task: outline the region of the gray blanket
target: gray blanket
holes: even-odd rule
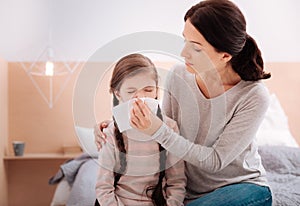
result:
[[[262,158],[262,162],[266,170],[267,174],[267,178],[271,187],[273,195],[273,205],[278,206],[293,206],[300,205],[300,149],[296,148],[281,146],[265,146],[259,148],[259,152]]]
[[[95,192],[98,167],[97,159],[95,159],[91,158],[83,164],[78,172],[72,188],[71,191],[68,201],[66,205],[69,206],[93,206],[95,202],[96,198],[96,190]]]
[[[59,170],[54,176],[49,179],[49,184],[53,185],[58,183],[64,178],[66,179],[70,186],[72,186],[74,181],[81,166],[83,164],[87,161],[93,158],[98,158],[96,157],[92,157],[88,154],[84,153],[83,154],[73,159],[68,160],[67,162],[61,165]]]
[[[72,159],[61,165],[59,170],[54,176],[49,179],[49,184],[57,184],[63,179],[67,180],[68,184],[72,187],[70,194],[66,194],[69,198],[65,206],[93,206],[95,202],[96,198],[95,187],[97,175],[98,167],[97,161],[97,157],[92,157],[88,154],[84,153],[76,158]]]

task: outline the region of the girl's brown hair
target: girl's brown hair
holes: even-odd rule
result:
[[[150,59],[140,54],[130,54],[120,59],[115,66],[113,71],[111,80],[110,85],[110,92],[113,93],[113,105],[115,106],[119,104],[119,101],[116,97],[114,93],[115,91],[119,91],[121,86],[123,82],[126,78],[131,77],[143,72],[147,72],[151,74],[157,85],[158,85],[158,76],[157,71],[154,65]],[[162,206],[166,205],[166,201],[163,194],[163,187],[162,183],[165,176],[165,169],[166,153],[164,148],[159,144],[160,158],[160,172],[159,176],[158,185],[150,186],[146,189],[146,193],[148,196],[148,192],[153,191],[151,197],[153,204],[157,206]],[[127,165],[126,156],[126,150],[123,136],[120,132],[116,123],[114,120],[115,130],[115,134],[118,150],[119,148],[120,167],[119,171],[115,173],[115,177],[114,186],[116,187],[119,180],[126,170]],[[162,119],[161,111],[159,107],[156,115]]]

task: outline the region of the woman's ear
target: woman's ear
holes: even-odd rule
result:
[[[232,59],[232,55],[231,55],[228,53],[224,52],[222,56],[222,61],[225,63],[227,63]]]

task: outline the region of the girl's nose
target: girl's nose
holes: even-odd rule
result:
[[[134,96],[134,98],[140,98],[145,97],[145,95],[143,91],[137,91]]]

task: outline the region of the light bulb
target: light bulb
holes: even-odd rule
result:
[[[46,66],[45,75],[48,76],[53,76],[54,74],[54,66],[53,62],[49,61],[48,62],[47,60],[46,64],[45,68]]]

